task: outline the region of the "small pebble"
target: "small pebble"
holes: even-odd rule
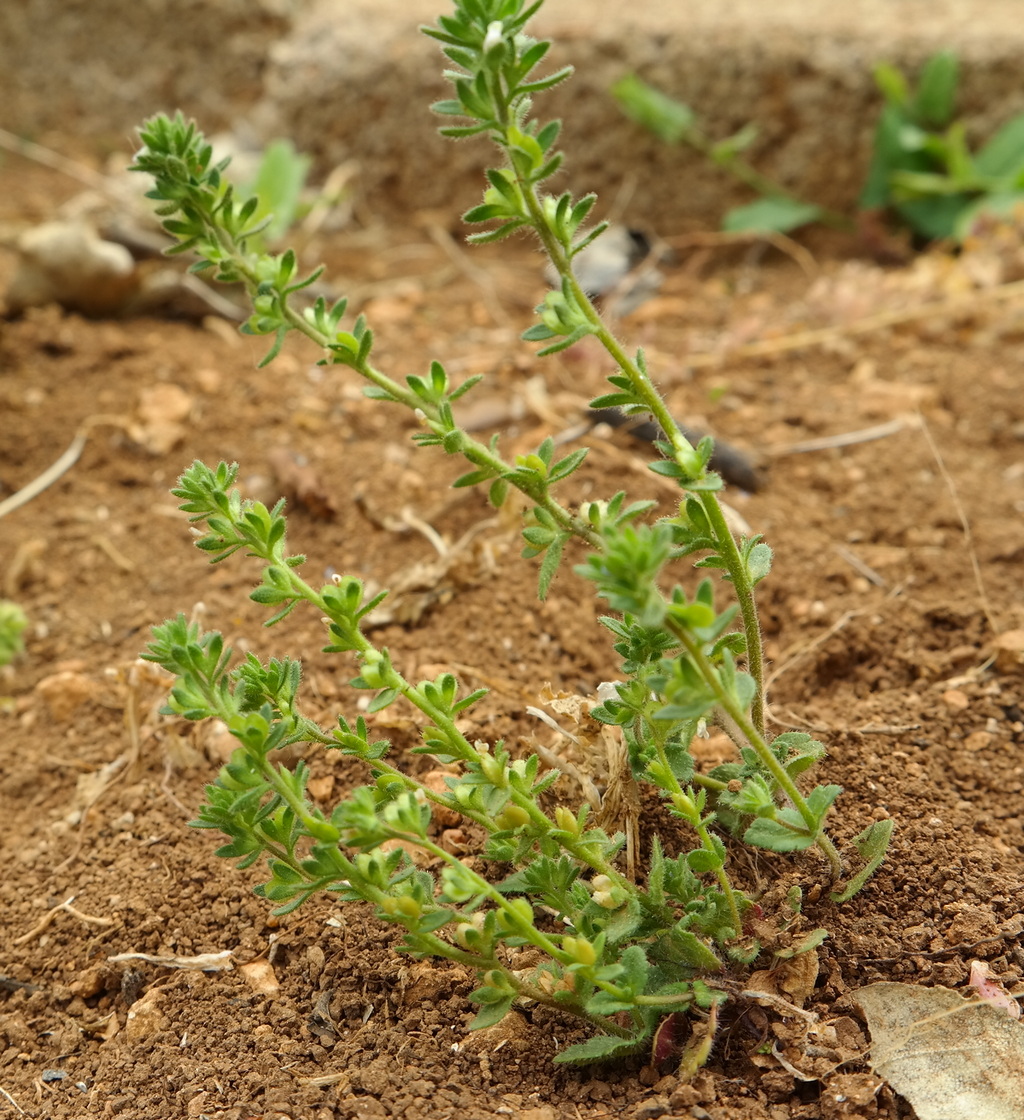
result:
[[[968,696],[962,690],[956,689],[949,689],[942,693],[942,700],[952,711],[962,711],[969,707],[970,702]]]
[[[653,1097],[639,1104],[634,1111],[634,1117],[638,1120],[655,1120],[669,1112],[669,1104],[666,1097]]]
[[[964,741],[964,747],[968,750],[973,752],[980,751],[988,747],[991,743],[994,737],[989,731],[976,731],[968,736]]]

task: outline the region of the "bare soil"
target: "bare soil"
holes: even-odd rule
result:
[[[191,460],[238,460],[247,493],[290,499],[292,547],[307,553],[310,577],[349,571],[387,587],[419,573],[378,635],[404,670],[419,677],[451,666],[468,686],[492,689],[472,714],[472,733],[526,748],[549,733],[524,712],[545,686],[588,695],[618,672],[590,590],[566,565],[544,605],[535,600],[535,565],[520,559],[515,516],[495,517],[480,493],[448,489],[461,465],[411,444],[411,418],[362,397],[349,371],[319,368],[300,346],[261,372],[262,345],[217,319],[91,321],[50,306],[0,324],[0,498],[33,480],[91,423],[82,458],[52,488],[2,521],[0,582],[31,618],[26,654],[0,676],[4,878],[0,887],[0,1111],[7,1116],[344,1120],[378,1117],[555,1120],[666,1116],[716,1120],[910,1117],[910,1110],[871,1074],[856,989],[878,979],[961,987],[975,958],[1020,991],[1024,799],[1024,677],[1011,656],[992,662],[995,636],[1024,627],[1024,410],[1021,303],[985,296],[985,285],[1015,279],[1021,240],[1005,230],[958,259],[941,253],[890,271],[842,257],[849,247],[811,243],[817,263],[746,249],[679,247],[659,295],[621,323],[623,335],[641,344],[677,415],[741,447],[761,466],[762,489],[727,499],[778,556],[760,601],[771,663],[774,728],[812,728],[830,748],[818,777],[844,786],[833,830],[843,845],[873,820],[891,816],[897,826],[889,860],[858,898],[837,908],[814,855],[737,857],[738,876],[772,908],[794,884],[804,889],[803,929],[829,929],[806,984],[783,988],[817,1023],[771,1004],[736,1001],[705,1069],[689,1085],[644,1059],[582,1070],[552,1066],[553,1053],[580,1034],[572,1023],[526,1006],[484,1037],[467,1034],[473,979],[456,968],[394,955],[395,932],[363,908],[319,900],[280,920],[250,891],[259,875],[214,858],[215,836],[186,827],[224,756],[222,736],[158,715],[163,686],[135,662],[153,624],[178,611],[197,612],[239,649],[304,657],[310,713],[355,712],[351,665],[321,653],[321,622],[298,613],[270,632],[248,595],[258,571],[239,557],[210,569],[167,490]],[[452,249],[426,216],[408,229],[350,228],[309,248],[377,329],[379,365],[404,376],[441,357],[455,375],[488,374],[468,412],[512,454],[571,428],[609,370],[588,350],[541,362],[517,338],[544,289],[536,255],[522,242],[501,253]],[[571,496],[654,495],[668,511],[676,496],[643,467],[653,453],[624,434],[598,431]],[[38,222],[75,191],[75,184],[11,157],[0,168],[0,222]],[[313,788],[328,806],[363,778],[352,761],[312,752]],[[978,292],[970,306],[871,331],[848,328],[868,315]],[[229,952],[234,968],[200,971],[112,957],[128,953],[181,957]],[[797,454],[793,444],[897,421],[883,439]],[[374,717],[399,754],[416,740],[411,711]],[[297,455],[317,480],[301,501],[279,463]],[[779,340],[804,328],[830,328],[823,344],[790,350]],[[459,549],[445,563],[405,510]],[[645,806],[643,841],[666,823],[654,801]],[[758,357],[740,348],[760,341],[778,349]]]

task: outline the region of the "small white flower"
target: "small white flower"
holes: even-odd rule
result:
[[[597,687],[597,695],[600,702],[605,703],[610,700],[619,700],[618,686],[621,682],[601,682]]]
[[[482,49],[485,54],[502,42],[503,36],[503,21],[497,20],[490,23],[484,40]]]

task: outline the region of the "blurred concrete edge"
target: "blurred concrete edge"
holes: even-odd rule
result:
[[[709,135],[722,138],[752,120],[760,130],[750,156],[760,168],[806,199],[849,210],[863,183],[879,101],[870,72],[883,59],[914,72],[927,57],[943,47],[955,50],[963,63],[959,109],[976,141],[1024,108],[1024,26],[1018,0],[655,0],[549,0],[535,23],[535,33],[556,39],[549,65],[574,64],[576,76],[537,102],[538,115],[565,119],[563,141],[573,193],[597,190],[605,207],[622,198],[627,213],[669,230],[698,223],[716,225],[724,209],[752,197],[687,149],[667,147],[624,118],[607,92],[617,77],[632,72],[693,106]],[[0,124],[33,140],[72,135],[94,141],[100,151],[131,151],[134,127],[148,114],[181,109],[209,132],[236,127],[263,140],[285,135],[316,157],[320,170],[354,159],[363,203],[385,216],[397,209],[441,208],[454,214],[477,201],[490,150],[485,140],[452,144],[437,137],[429,103],[447,95],[439,47],[416,30],[446,9],[439,0],[10,0],[0,5]]]

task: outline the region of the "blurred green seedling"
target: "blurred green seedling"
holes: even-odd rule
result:
[[[1024,113],[1008,120],[975,153],[970,150],[965,122],[954,117],[960,69],[955,55],[945,50],[926,61],[915,88],[898,68],[884,63],[875,69],[875,80],[885,100],[875,132],[872,162],[860,201],[862,210],[888,210],[923,241],[966,237],[981,214],[1007,215],[1024,202]]]
[[[23,633],[27,626],[27,618],[23,610],[14,602],[7,600],[0,600],[0,666],[8,664],[23,651]]]
[[[1008,215],[1024,201],[1024,113],[1008,120],[976,153],[970,150],[965,122],[954,118],[959,72],[956,55],[946,50],[933,56],[923,66],[915,88],[900,70],[886,62],[876,67],[873,77],[885,101],[874,134],[871,164],[858,203],[860,210],[889,212],[921,241],[966,237],[981,213]],[[725,231],[786,233],[816,221],[843,229],[853,229],[852,218],[799,198],[756,168],[744,155],[757,136],[755,125],[748,124],[732,136],[715,142],[705,134],[692,107],[629,75],[613,85],[612,93],[626,114],[668,143],[685,143],[762,196],[752,203],[728,210],[721,225]]]
[[[255,175],[251,182],[238,184],[239,192],[247,197],[254,196],[260,201],[253,218],[257,221],[269,220],[261,235],[269,245],[283,238],[307,208],[303,206],[303,196],[312,162],[308,155],[299,152],[289,139],[278,139],[269,143],[264,150]]]
[[[626,114],[669,144],[686,144],[706,157],[716,166],[762,196],[752,203],[730,209],[723,217],[722,228],[728,232],[768,232],[787,233],[806,225],[819,222],[845,229],[853,228],[849,218],[825,207],[800,199],[780,184],[758,170],[744,155],[757,137],[757,127],[750,122],[731,136],[713,141],[701,127],[697,114],[689,105],[666,94],[633,75],[627,75],[612,86],[612,94]]]

